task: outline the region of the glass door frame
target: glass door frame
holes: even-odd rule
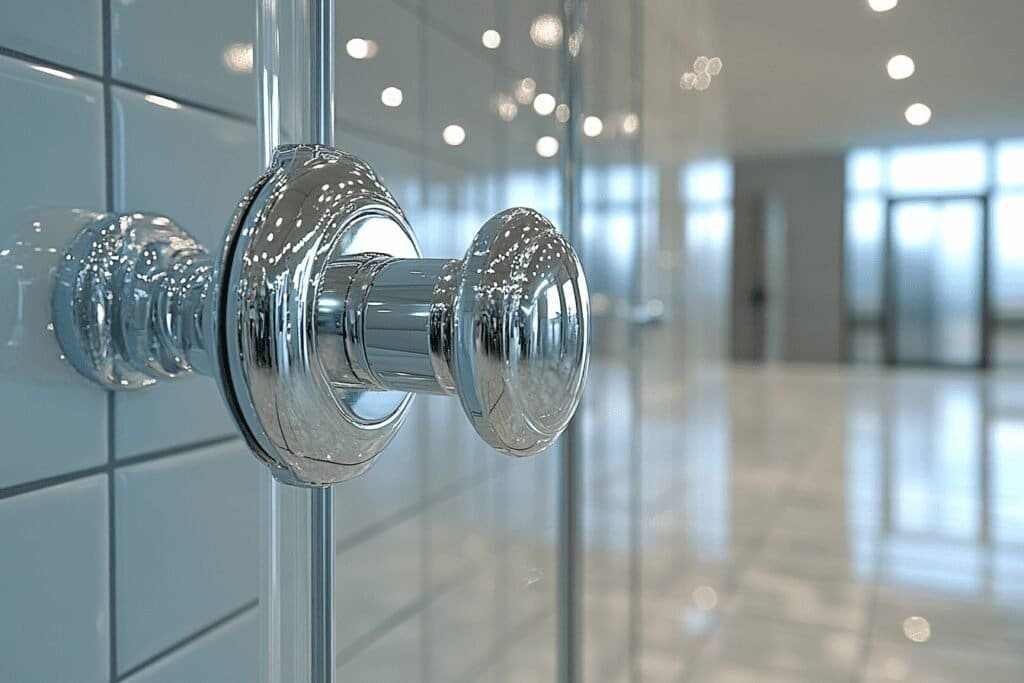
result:
[[[883,239],[882,298],[881,326],[883,363],[888,366],[953,369],[988,369],[991,364],[991,345],[993,322],[990,297],[991,277],[991,192],[973,194],[932,194],[891,196],[885,197],[885,215]],[[893,235],[894,230],[893,217],[895,208],[900,204],[919,202],[943,203],[956,201],[977,202],[981,209],[980,280],[978,284],[979,300],[979,351],[977,363],[962,365],[936,361],[916,362],[899,361],[897,357],[896,340],[897,327],[896,298],[896,258]]]

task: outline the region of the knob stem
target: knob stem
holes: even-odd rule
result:
[[[328,265],[318,299],[318,346],[330,352],[321,362],[331,383],[344,388],[388,390],[447,395],[456,393],[444,346],[451,337],[453,284],[460,264],[458,260],[394,258],[376,255],[361,255],[342,258]]]

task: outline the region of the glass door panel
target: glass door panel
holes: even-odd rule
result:
[[[981,363],[982,315],[981,285],[984,220],[984,206],[981,199],[962,199],[897,201],[890,206],[891,252],[892,355],[896,363],[958,365],[973,366]]]

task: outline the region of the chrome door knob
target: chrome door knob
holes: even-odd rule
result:
[[[540,213],[522,207],[501,212],[486,222],[461,260],[423,259],[401,208],[366,162],[328,147],[299,145],[280,148],[270,168],[241,201],[217,260],[167,217],[144,214],[108,215],[83,229],[69,249],[58,274],[53,297],[54,329],[69,360],[82,374],[111,389],[132,389],[193,372],[215,376],[239,428],[254,452],[285,482],[325,486],[364,472],[399,429],[413,393],[456,394],[475,429],[488,444],[505,453],[522,457],[543,450],[564,430],[580,401],[589,359],[589,298],[580,262],[569,244]]]

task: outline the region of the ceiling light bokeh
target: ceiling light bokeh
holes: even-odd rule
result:
[[[922,103],[914,103],[905,109],[905,119],[910,125],[917,126],[923,126],[930,122],[932,115],[932,111],[930,107]]]
[[[876,12],[886,12],[895,8],[898,4],[898,0],[867,0],[869,7]]]
[[[404,97],[403,92],[400,88],[393,86],[388,86],[383,89],[380,97],[382,104],[388,107],[398,107],[402,104]]]
[[[559,146],[559,142],[554,136],[542,136],[537,141],[535,147],[536,153],[543,158],[551,158],[558,154]]]
[[[445,143],[451,146],[459,146],[465,141],[466,135],[465,129],[461,125],[455,124],[449,124],[442,130],[442,138]]]
[[[889,59],[886,67],[889,77],[895,80],[902,80],[908,78],[914,74],[916,67],[913,59],[908,56],[903,54],[898,54]]]
[[[501,35],[497,30],[489,29],[483,32],[481,39],[483,46],[490,49],[495,49],[499,47],[501,43]]]
[[[530,29],[530,36],[533,43],[539,47],[551,49],[558,47],[561,43],[562,37],[562,25],[560,19],[556,16],[552,14],[542,14],[535,18],[531,24]]]
[[[346,47],[346,52],[351,58],[359,60],[367,59],[371,59],[377,55],[378,51],[378,46],[375,41],[359,37],[347,40]]]
[[[603,120],[597,116],[591,115],[585,117],[583,123],[583,132],[586,137],[597,137],[603,132]]]
[[[533,106],[536,113],[542,116],[550,115],[556,109],[556,100],[550,93],[540,93],[533,99]]]
[[[534,97],[536,89],[536,82],[531,77],[525,77],[516,82],[514,90],[514,98],[521,104],[530,104]]]

